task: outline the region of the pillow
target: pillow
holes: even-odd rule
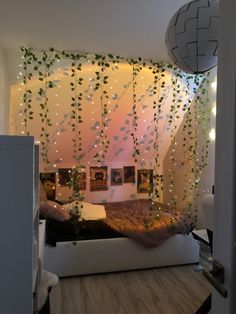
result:
[[[79,219],[82,220],[94,220],[105,219],[106,217],[105,207],[103,205],[99,205],[86,202],[82,202],[74,201],[73,202],[63,205],[63,209],[72,215],[75,210],[75,207],[78,206],[79,215],[80,215]]]
[[[106,217],[106,213],[105,208],[103,205],[99,205],[86,202],[81,202],[83,206],[82,206],[80,210],[81,216],[80,218],[86,220],[94,220],[105,219]]]
[[[40,215],[41,215],[47,218],[53,219],[59,221],[64,221],[70,219],[70,216],[69,214],[66,210],[65,211],[61,205],[53,201],[40,201]]]

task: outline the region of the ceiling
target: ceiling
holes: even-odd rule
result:
[[[157,60],[169,60],[165,46],[165,33],[169,22],[174,13],[183,5],[190,1],[186,0],[93,0],[23,0],[19,1],[11,0],[1,0],[0,23],[0,45],[6,51],[10,82],[13,82],[16,76],[17,70],[17,65],[20,61],[19,56],[20,47],[23,45],[39,49],[45,49],[52,47],[59,49],[64,49],[69,51],[86,52],[115,53],[125,57],[131,57],[139,56],[145,58],[151,58]]]

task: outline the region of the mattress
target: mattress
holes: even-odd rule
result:
[[[59,242],[76,241],[85,240],[102,239],[123,237],[125,236],[120,233],[115,231],[110,227],[102,220],[97,220],[79,221],[72,219],[63,222],[49,219],[46,219],[46,244],[52,246],[56,246],[56,243]]]

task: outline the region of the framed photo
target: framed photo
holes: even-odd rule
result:
[[[55,200],[56,194],[56,173],[54,172],[44,172],[40,173],[40,180],[46,193],[48,201],[49,200]]]
[[[122,168],[115,168],[111,169],[111,186],[113,186],[122,185],[123,183],[123,173]]]
[[[90,167],[90,191],[103,191],[108,189],[107,180],[107,166],[103,166],[101,167]]]
[[[124,183],[135,183],[135,166],[125,166],[123,167],[124,175]]]
[[[75,192],[84,191],[86,190],[86,172],[80,172],[76,170],[73,169],[72,171],[73,185],[73,189]]]
[[[59,169],[58,170],[58,176],[59,182],[58,182],[60,186],[69,186],[71,182],[72,176],[72,169],[70,168],[61,168]]]
[[[153,191],[153,170],[151,169],[140,169],[142,170],[138,170],[137,187],[137,192],[140,193],[148,193]]]

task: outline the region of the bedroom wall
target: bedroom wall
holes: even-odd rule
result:
[[[9,134],[9,128],[10,128],[9,124],[10,118],[9,119],[10,112],[9,114],[10,108],[9,102],[10,92],[10,86],[8,81],[6,63],[6,57],[4,52],[2,48],[0,46],[0,134]]]
[[[163,159],[167,152],[171,142],[171,133],[176,132],[183,119],[184,113],[181,106],[177,107],[178,103],[186,104],[193,95],[193,91],[186,80],[178,77],[170,70],[165,70],[165,87],[161,87],[161,83],[157,83],[157,95],[153,91],[153,72],[147,66],[137,73],[135,87],[137,119],[138,126],[135,135],[138,141],[138,147],[140,151],[136,165],[136,183],[126,183],[120,186],[110,186],[110,169],[134,165],[133,152],[134,148],[131,134],[133,130],[133,114],[134,94],[132,80],[132,66],[124,62],[119,64],[119,69],[106,68],[106,73],[109,77],[109,81],[106,87],[108,112],[109,125],[105,132],[110,143],[103,165],[108,166],[108,191],[90,191],[90,166],[97,166],[94,160],[94,154],[100,151],[99,137],[98,133],[101,127],[101,90],[95,90],[96,77],[94,74],[97,67],[89,63],[83,65],[83,70],[79,75],[83,78],[83,82],[78,92],[82,92],[82,103],[83,109],[81,113],[83,123],[78,124],[82,139],[82,153],[80,163],[85,167],[86,181],[85,200],[94,202],[123,200],[127,199],[148,197],[148,193],[137,193],[137,170],[142,168],[151,169],[156,165],[155,159],[157,152],[153,145],[158,144],[158,153],[159,173],[163,174],[162,167]],[[56,176],[56,197],[60,200],[66,200],[71,194],[71,189],[58,184],[58,170],[62,168],[71,168],[76,166],[78,162],[73,157],[73,149],[72,140],[75,134],[72,130],[71,107],[71,98],[72,94],[70,86],[71,78],[70,65],[60,62],[51,77],[56,86],[48,91],[48,110],[52,125],[48,129],[49,136],[48,153],[50,164],[46,167],[41,157],[40,167],[42,172],[54,172]],[[32,92],[32,103],[33,119],[26,122],[29,133],[35,136],[36,141],[40,141],[42,130],[40,98],[38,93],[41,83],[36,76],[27,81],[27,86],[23,85],[21,80],[11,88],[12,103],[11,103],[12,113],[11,117],[13,134],[26,134],[26,129],[24,123],[24,111],[23,96],[26,89],[30,88]],[[158,119],[158,127],[153,119],[155,110],[154,101],[163,94],[162,110]],[[168,121],[171,115],[173,103],[177,112],[173,128]]]

